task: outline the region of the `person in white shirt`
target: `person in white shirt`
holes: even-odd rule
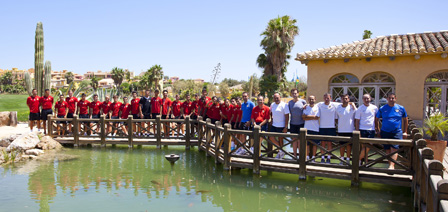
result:
[[[324,98],[324,102],[319,102],[317,105],[319,109],[320,114],[319,131],[319,135],[335,136],[337,135],[335,125],[336,113],[336,109],[339,104],[340,106],[340,103],[332,102],[331,99],[331,94],[329,93],[325,93],[323,97]],[[329,151],[333,150],[332,149],[332,142],[330,141],[321,141],[322,147],[327,149]],[[325,157],[326,156],[322,155],[321,163],[326,163],[330,164],[331,155],[327,155],[327,159],[325,161]],[[321,148],[321,152],[323,155],[323,151]]]
[[[271,132],[284,133],[288,133],[289,113],[290,113],[288,105],[284,102],[281,101],[281,98],[279,93],[275,93],[273,97],[274,97],[274,102],[271,104],[270,109],[272,120]],[[274,136],[269,138],[274,144],[275,144],[279,146],[283,146],[283,138],[278,138],[278,143]],[[278,153],[276,158],[282,159],[285,154],[281,149]]]
[[[353,132],[355,128],[354,124],[355,120],[354,121],[355,116],[356,108],[355,106],[349,106],[350,98],[348,94],[343,94],[342,96],[341,94],[342,104],[338,105],[336,109],[336,120],[335,120],[338,125],[338,136],[351,137],[353,136]],[[350,164],[351,149],[351,145],[349,144],[346,146],[344,146],[340,148],[340,155],[342,160],[344,160],[345,149],[347,152],[347,157],[345,160]],[[344,145],[348,142],[340,142],[340,145]],[[341,160],[340,165],[344,164]]]
[[[318,135],[319,133],[319,119],[320,115],[318,106],[316,105],[315,104],[315,96],[311,95],[308,98],[308,103],[309,103],[308,107],[304,108],[302,117],[305,121],[304,126],[305,129],[307,129],[307,134],[314,135]],[[317,150],[317,146],[313,144],[312,153],[312,162],[314,162],[315,157]],[[309,160],[309,156],[308,155],[309,151],[309,147],[307,144],[306,151],[306,159]],[[318,144],[320,144],[320,141],[312,140]],[[308,142],[306,141],[299,141],[302,142]]]
[[[371,98],[372,97],[368,94],[364,94],[362,98],[363,98],[363,105],[361,105],[358,109],[355,114],[355,129],[360,131],[360,133],[361,137],[370,138],[374,138],[375,136],[375,118],[376,114],[378,111],[378,107],[372,104],[370,104]],[[362,149],[360,155],[360,163],[365,156],[369,151],[368,147],[364,145],[362,145]]]

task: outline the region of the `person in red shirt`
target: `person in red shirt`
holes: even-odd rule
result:
[[[200,100],[198,105],[199,107],[199,115],[201,115],[202,116],[204,121],[208,118],[206,114],[206,107],[211,100],[211,98],[207,96],[207,89],[204,87],[202,91],[201,102]]]
[[[198,107],[200,99],[199,100],[199,95],[197,94],[194,95],[195,100],[192,102],[191,106],[192,110],[191,108],[190,118],[193,119],[197,119],[198,115]]]
[[[160,109],[161,107],[160,114],[162,119],[168,119],[170,118],[169,115],[171,112],[171,106],[172,102],[168,97],[168,92],[169,91],[165,90],[163,92],[163,98],[161,101]],[[169,135],[169,130],[168,123],[165,122],[163,125],[164,125],[164,131],[165,137],[168,137]]]
[[[238,96],[237,98],[233,98],[231,102],[233,106],[233,108],[230,123],[231,121],[232,129],[239,129],[242,116],[241,104],[241,100]]]
[[[128,102],[128,97],[123,97],[123,105],[122,103],[119,112],[119,117],[122,119],[128,119],[128,117],[130,114],[131,110],[131,106]],[[128,135],[128,132],[126,126],[127,126],[127,122],[121,122],[121,128],[124,134],[127,135]]]
[[[68,108],[68,104],[65,100],[64,102],[64,95],[60,95],[59,101],[54,105],[55,113],[57,114],[57,118],[67,118],[67,115],[69,111]],[[65,135],[65,131],[67,126],[65,121],[58,121],[57,124],[57,129],[58,135]],[[60,126],[61,122],[63,126],[63,127],[61,132]]]
[[[112,103],[109,96],[105,96],[105,100],[101,105],[100,110],[101,110],[100,114],[106,115],[105,119],[110,119],[109,110],[110,110],[110,106]],[[106,124],[106,134],[108,134],[111,130],[111,124],[112,123],[108,122]]]
[[[209,116],[207,117],[211,119],[211,123],[214,124],[221,119],[220,112],[220,106],[218,98],[215,96],[213,96],[211,102],[207,105],[205,113]]]
[[[154,96],[155,97],[151,98],[151,111],[152,119],[156,119],[156,116],[161,114],[161,108],[162,100],[159,96],[159,90],[155,90],[154,92]]]
[[[52,111],[54,100],[52,96],[50,96],[50,91],[49,89],[45,89],[44,94],[44,96],[40,98],[40,104],[42,108],[41,113],[41,118],[44,130],[44,134],[47,134],[47,129],[46,131],[47,125],[46,123],[48,115],[52,115],[53,113],[53,109]]]
[[[180,97],[177,93],[175,96],[175,102],[174,100],[171,104],[171,108],[172,114],[174,119],[182,119],[181,114],[181,107],[183,103],[180,101]],[[181,130],[183,135],[184,133],[183,125],[182,123],[184,122],[178,122],[177,121],[176,126],[177,137],[179,137],[179,133]],[[172,132],[172,133],[174,137],[174,132]]]
[[[73,115],[76,114],[77,109],[78,99],[77,98],[73,96],[73,91],[71,90],[68,91],[68,96],[65,101],[67,102],[68,106],[68,111],[67,118],[73,118]],[[72,135],[72,124],[70,124],[68,125],[69,129],[69,135]]]
[[[122,103],[118,101],[118,95],[114,95],[113,97],[113,101],[114,101],[110,106],[109,113],[109,117],[110,115],[111,119],[119,119],[119,114]],[[114,122],[113,124],[114,126],[113,135],[111,136],[116,136],[117,131],[118,127],[118,122]],[[108,131],[112,133],[112,129],[111,129]]]
[[[133,119],[138,119],[140,118],[139,114],[140,104],[140,98],[137,97],[137,92],[135,91],[132,92],[133,99],[131,101],[131,106],[130,104],[131,112]],[[138,131],[137,127],[137,123],[135,122],[133,123],[134,135],[136,136]]]
[[[98,100],[98,96],[99,95],[95,94],[93,96],[93,101],[90,103],[89,108],[90,119],[99,119],[100,117],[101,104],[103,104],[99,101]],[[95,131],[91,133],[95,133],[98,134],[100,129],[98,126],[99,126],[99,123],[97,123],[97,126]],[[92,130],[94,123],[91,123],[90,125]]]
[[[268,122],[270,118],[270,109],[268,106],[264,105],[263,97],[264,96],[260,95],[257,97],[257,101],[258,105],[252,109],[251,120],[253,126],[260,126],[262,131],[267,131]]]
[[[223,125],[230,122],[228,121],[230,120],[233,108],[234,107],[230,104],[230,100],[229,99],[225,99],[224,102],[224,104],[222,105],[220,113],[221,117],[221,121]]]
[[[32,90],[32,95],[28,97],[26,103],[30,110],[29,119],[29,126],[32,133],[33,129],[35,120],[37,123],[38,132],[40,129],[40,113],[39,109],[40,103],[40,98],[41,97],[37,96],[37,90],[35,89]]]
[[[82,119],[89,119],[90,117],[88,113],[89,109],[90,103],[87,99],[86,101],[86,94],[82,92],[81,99],[77,104],[78,108],[76,111],[79,115],[79,118]],[[87,122],[83,122],[84,128],[84,135],[87,135],[87,131],[86,126]],[[80,121],[78,129],[81,129],[81,123]]]
[[[190,95],[188,94],[186,94],[186,100],[182,103],[181,108],[181,118],[186,118],[186,116],[190,116],[191,119],[191,117],[194,112],[193,103],[190,99]]]

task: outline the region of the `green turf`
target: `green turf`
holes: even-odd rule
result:
[[[17,111],[18,115],[18,121],[22,122],[28,120],[29,110],[28,106],[26,104],[26,100],[28,96],[29,95],[0,95],[0,111]]]

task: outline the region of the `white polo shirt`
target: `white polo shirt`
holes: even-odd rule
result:
[[[274,101],[271,105],[270,110],[272,114],[272,126],[280,128],[284,128],[285,126],[285,115],[290,113],[288,105],[284,102],[281,101],[278,105]]]
[[[338,132],[341,133],[351,133],[355,130],[354,121],[356,109],[355,109],[350,105],[345,106],[347,107],[343,107],[342,104],[341,104],[337,106],[336,111],[336,119],[338,119]]]
[[[355,114],[355,119],[359,119],[360,120],[359,129],[362,130],[375,130],[375,118],[377,111],[378,113],[378,108],[376,105],[370,104],[368,105],[370,106],[365,106],[363,103],[358,109]]]
[[[320,128],[335,128],[336,110],[337,106],[341,104],[341,103],[334,102],[330,102],[327,106],[324,102],[320,102],[316,105],[319,107],[320,117]]]
[[[305,128],[308,130],[312,131],[319,132],[319,120],[305,120],[304,127]],[[303,114],[308,115],[314,115],[318,117],[320,117],[319,108],[316,104],[312,107],[308,105],[303,111]]]

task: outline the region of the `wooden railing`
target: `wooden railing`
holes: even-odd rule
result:
[[[65,138],[76,146],[87,143],[108,144],[128,144],[130,148],[136,145],[156,145],[159,149],[163,145],[185,145],[186,149],[197,145],[200,151],[205,151],[208,156],[213,157],[216,164],[222,164],[225,170],[236,168],[251,168],[256,175],[263,170],[298,174],[300,180],[317,176],[350,180],[352,185],[356,186],[363,182],[370,182],[409,186],[414,194],[414,206],[420,211],[448,211],[448,179],[443,179],[443,173],[445,169],[440,161],[434,160],[434,154],[432,149],[426,147],[426,141],[412,120],[409,124],[410,139],[399,140],[393,139],[381,139],[361,138],[359,132],[355,131],[352,137],[309,135],[306,129],[301,129],[300,134],[262,132],[259,127],[255,127],[253,131],[231,129],[229,123],[222,126],[219,122],[212,124],[208,118],[205,122],[199,116],[197,120],[183,119],[140,119],[134,120],[130,115],[128,119],[105,119],[104,115],[97,119],[80,119],[76,116],[72,119],[62,119],[49,116],[48,121],[49,135],[60,139]],[[316,160],[321,156],[330,157],[333,163],[329,164],[316,162],[306,158],[306,154],[300,154],[305,151],[307,145],[315,145],[323,150],[323,154],[316,154]],[[348,145],[352,145],[351,163],[341,159],[336,151]],[[60,121],[67,122],[65,129],[68,125],[72,126],[73,135],[57,135],[56,127]],[[367,155],[364,164],[360,165],[359,160],[361,145],[370,146],[370,151]],[[299,146],[301,151],[296,158],[287,148],[296,140],[300,140]],[[396,152],[387,154],[381,146],[385,144],[396,144],[400,146]],[[323,147],[314,140],[322,140],[332,142],[334,147],[330,150]],[[109,124],[113,131],[117,130],[117,136],[113,137],[105,133]],[[279,159],[274,157],[280,150],[285,152],[285,159]],[[177,124],[182,124],[186,132],[177,134]],[[390,160],[395,164],[395,169],[391,170],[386,167]],[[97,140],[90,135],[93,130],[98,132]],[[147,136],[134,136],[134,131],[138,135],[146,132]],[[398,154],[397,161],[391,158],[394,153]],[[245,154],[235,154],[241,148]],[[128,133],[123,132],[123,125]],[[176,135],[172,136],[173,130]]]

